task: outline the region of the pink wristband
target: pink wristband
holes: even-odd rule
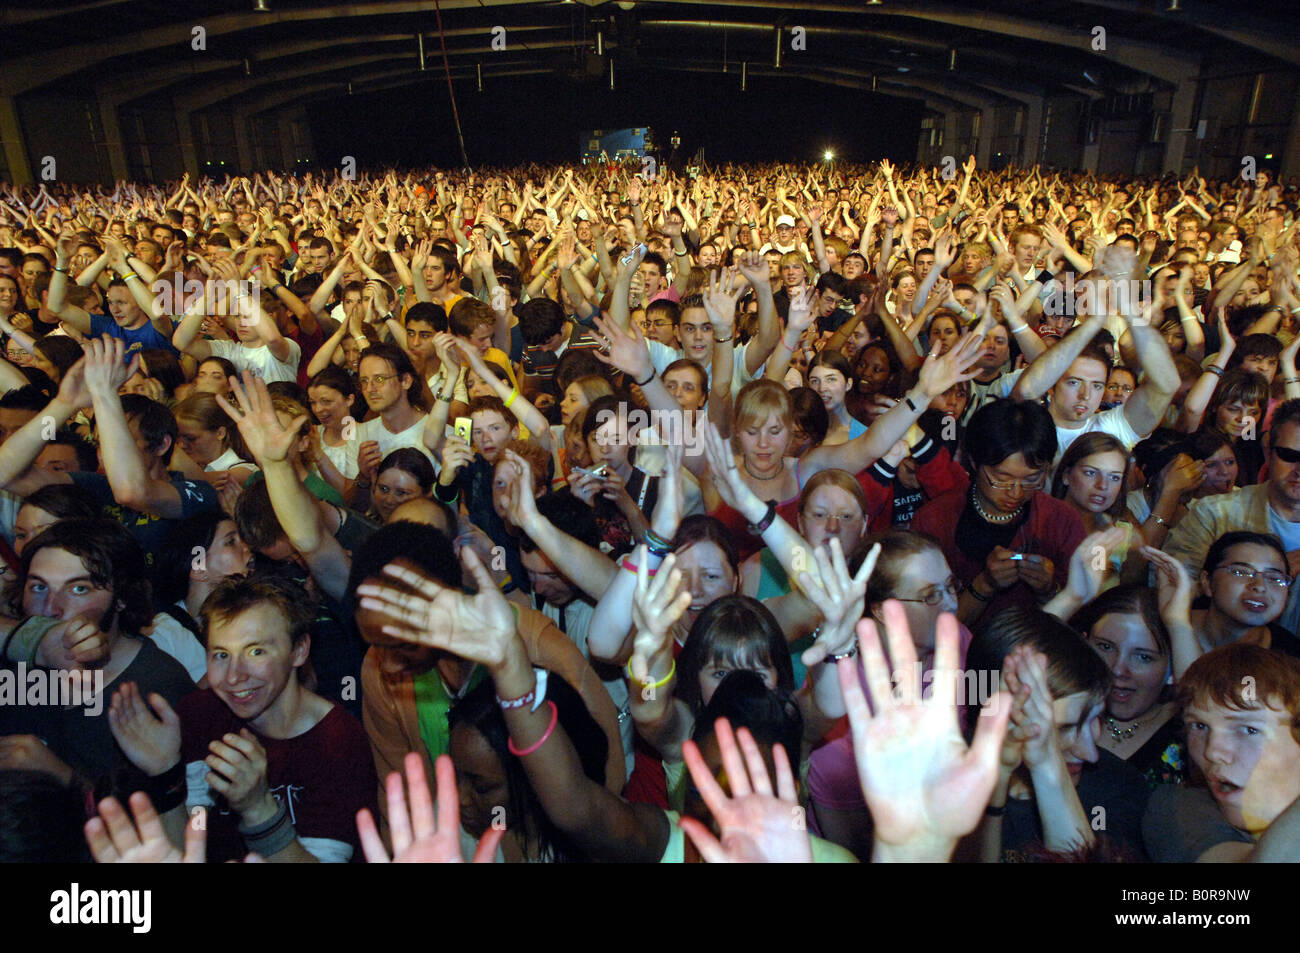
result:
[[[558,721],[558,707],[554,701],[548,700],[547,704],[551,706],[552,715],[550,723],[545,733],[539,740],[529,747],[521,750],[516,748],[512,739],[508,739],[507,747],[511,754],[521,757],[531,754],[540,748],[549,738],[553,732]]]

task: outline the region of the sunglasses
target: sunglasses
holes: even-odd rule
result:
[[[1273,446],[1272,450],[1283,462],[1291,464],[1300,463],[1300,450],[1279,446]]]

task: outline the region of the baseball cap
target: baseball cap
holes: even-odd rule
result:
[[[782,215],[777,218],[776,223],[778,227],[782,226],[795,227],[795,221],[793,217],[787,214],[786,215]]]

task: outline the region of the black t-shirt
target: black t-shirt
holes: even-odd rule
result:
[[[1230,825],[1207,789],[1163,785],[1152,794],[1142,821],[1142,832],[1147,854],[1157,863],[1194,863],[1209,849],[1223,843],[1253,843],[1250,835]]]
[[[969,498],[959,518],[955,536],[956,545],[961,552],[973,561],[984,562],[995,547],[1009,547],[1021,525],[1029,518],[1031,507],[1027,504],[1014,519],[1006,523],[990,523],[984,519],[975,510]]]
[[[114,692],[125,683],[134,681],[143,696],[155,693],[162,695],[174,708],[180,699],[194,691],[195,685],[182,665],[145,638],[137,638],[140,648],[135,658],[118,677],[104,687],[101,703],[67,708],[58,704],[0,705],[0,735],[31,734],[43,740],[54,754],[95,785],[99,793],[115,793],[123,799],[139,788],[143,779],[121,751],[111,734],[107,714]]]
[[[139,511],[119,504],[114,497],[108,478],[98,473],[73,472],[69,474],[75,484],[90,491],[104,509],[106,515],[115,518],[128,529],[144,551],[148,566],[152,569],[157,554],[161,551],[173,527],[180,521],[220,508],[220,502],[215,490],[209,482],[188,480],[182,473],[172,471],[167,474],[181,496],[181,520],[170,519]]]
[[[1115,842],[1114,846],[1132,855],[1135,860],[1145,860],[1142,835],[1142,821],[1150,793],[1141,774],[1123,760],[1106,751],[1101,751],[1096,764],[1085,764],[1076,790],[1083,810],[1098,838],[1106,837]],[[1002,830],[1002,862],[1025,862],[1041,849],[1043,833],[1035,800],[1008,799]]]

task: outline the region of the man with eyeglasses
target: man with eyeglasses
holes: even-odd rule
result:
[[[1202,651],[1240,642],[1259,645],[1300,658],[1300,640],[1274,622],[1282,615],[1294,579],[1288,571],[1286,554],[1276,536],[1266,533],[1239,531],[1225,534],[1210,547],[1200,579],[1201,592],[1212,600],[1209,608],[1192,612],[1192,627]]]
[[[377,474],[378,467],[386,456],[399,448],[412,447],[424,453],[437,468],[438,464],[423,441],[426,414],[423,408],[412,403],[420,399],[420,381],[406,353],[393,344],[374,344],[364,352],[359,363],[358,386],[370,410],[375,416],[356,427],[355,438],[348,443],[349,452],[357,454],[357,489],[367,492]]]
[[[1172,556],[1180,560],[1195,578],[1204,565],[1212,543],[1226,533],[1243,530],[1277,537],[1285,554],[1284,571],[1292,578],[1300,571],[1300,398],[1280,404],[1273,417],[1265,477],[1261,483],[1241,488],[1232,493],[1212,496],[1193,501],[1187,513],[1172,530],[1164,548]],[[1290,586],[1278,624],[1289,632],[1295,632],[1300,618],[1300,587]]]

